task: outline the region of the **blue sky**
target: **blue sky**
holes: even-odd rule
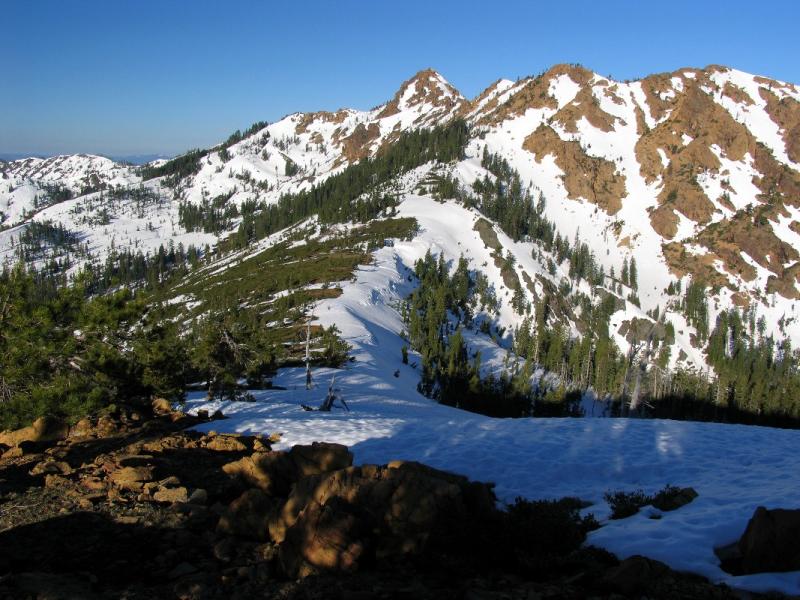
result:
[[[88,1],[4,0],[2,10],[4,27],[0,42],[0,153],[52,153],[88,152],[118,155],[145,153],[173,154],[193,147],[210,145],[257,120],[273,121],[290,112],[343,107],[370,108],[390,98],[401,82],[422,68],[433,67],[470,98],[499,77],[515,78],[540,72],[559,62],[578,62],[604,75],[628,79],[687,66],[722,64],[800,84],[800,2],[709,2],[676,0],[659,4],[642,1],[498,2],[372,1],[289,2],[141,0]]]

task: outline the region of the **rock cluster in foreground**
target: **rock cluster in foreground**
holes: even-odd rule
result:
[[[341,445],[319,443],[273,452],[270,439],[262,436],[203,434],[185,429],[209,419],[207,415],[192,417],[171,410],[167,404],[155,403],[153,407],[119,408],[71,427],[47,418],[22,431],[0,433],[0,598],[226,598],[525,598],[638,597],[733,598],[731,591],[697,577],[675,573],[663,564],[637,556],[621,563],[604,551],[581,547],[589,522],[579,517],[575,502],[517,504],[507,512],[497,510],[491,486],[415,463],[353,466],[351,453]]]

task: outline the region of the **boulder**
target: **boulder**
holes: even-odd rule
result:
[[[315,442],[310,445],[295,445],[288,454],[295,466],[298,476],[316,475],[352,466],[353,456],[345,445],[320,442]]]
[[[95,434],[97,438],[112,437],[120,433],[120,428],[119,424],[115,419],[108,415],[104,415],[98,418],[95,428]]]
[[[319,570],[353,571],[363,559],[393,557],[424,552],[432,535],[441,541],[448,538],[459,539],[463,536],[464,523],[491,518],[495,511],[495,498],[489,485],[469,482],[466,478],[441,471],[414,462],[399,462],[383,467],[371,465],[342,469],[329,473],[305,477],[296,484],[290,496],[274,520],[270,521],[270,534],[275,542],[281,543],[281,563],[289,576],[298,576]]]
[[[16,447],[11,447],[4,451],[1,458],[5,460],[7,459],[18,458],[24,456],[24,452],[23,448],[19,446],[14,446]]]
[[[211,450],[222,452],[244,452],[248,450],[247,446],[235,436],[227,435],[217,435],[210,437],[204,444],[205,447]]]
[[[285,572],[296,577],[302,577],[316,573],[322,570],[336,571],[348,573],[356,570],[370,543],[369,519],[359,514],[355,506],[350,504],[342,498],[333,497],[324,505],[312,502],[302,511],[296,523],[287,533],[286,539],[280,548],[279,556]]]
[[[638,595],[644,593],[650,585],[671,572],[670,568],[663,563],[639,555],[635,555],[624,560],[618,565],[609,570],[602,580],[604,586],[628,596]]]
[[[11,447],[18,446],[24,442],[41,443],[48,443],[66,439],[69,433],[69,425],[64,421],[54,417],[45,416],[35,420],[32,425],[24,428],[13,431],[5,431],[0,434],[0,444]]]
[[[271,447],[268,441],[259,438],[255,438],[253,442],[253,450],[256,452],[266,452],[271,450]]]
[[[750,520],[744,533],[737,544],[740,555],[739,572],[746,574],[765,572],[775,572],[800,570],[800,509],[775,509],[769,510],[764,507],[758,507]]]
[[[157,490],[153,495],[153,499],[157,502],[168,503],[186,503],[188,500],[188,491],[186,487],[181,486],[179,487],[172,487],[168,488],[162,487]]]
[[[286,496],[293,480],[293,470],[285,452],[261,452],[224,465],[221,469],[229,476],[238,479],[267,493]]]
[[[112,472],[109,476],[110,481],[120,488],[140,492],[145,482],[152,481],[154,469],[152,466],[129,466],[120,468]]]
[[[285,497],[289,494],[293,485],[302,477],[317,475],[344,468],[352,464],[353,456],[344,445],[314,442],[311,446],[295,446],[289,452],[271,451],[262,451],[223,466],[223,471],[230,476],[238,478],[251,485],[259,488],[269,494]]]
[[[269,540],[269,522],[274,519],[281,502],[260,489],[254,488],[246,491],[229,505],[225,512],[220,518],[217,527],[217,531],[224,534],[240,536],[261,540]]]
[[[173,412],[172,404],[169,400],[162,398],[154,398],[151,404],[154,414],[161,416],[166,415],[171,415]]]
[[[202,488],[198,488],[193,490],[189,497],[187,502],[191,504],[201,505],[205,505],[208,501],[208,492]]]
[[[30,471],[31,476],[54,474],[71,475],[72,470],[68,463],[61,461],[48,460],[37,463]]]
[[[78,439],[87,438],[93,436],[95,432],[95,426],[89,418],[83,418],[76,423],[69,431],[69,437]]]

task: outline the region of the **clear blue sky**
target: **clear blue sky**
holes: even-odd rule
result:
[[[132,0],[91,1],[3,0],[2,9],[3,33],[0,37],[0,153],[45,153],[90,152],[117,155],[144,153],[176,153],[192,147],[210,145],[257,120],[276,120],[289,112],[343,107],[370,108],[390,98],[401,82],[428,65],[436,69],[470,98],[499,77],[515,78],[540,72],[558,62],[578,62],[602,74],[627,79],[688,66],[722,64],[800,84],[800,1],[720,2],[575,1],[515,2],[408,0],[359,2],[347,0],[311,2]]]

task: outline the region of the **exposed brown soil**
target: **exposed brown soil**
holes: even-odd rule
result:
[[[759,90],[760,95],[767,103],[766,110],[772,120],[778,125],[781,130],[787,153],[790,159],[795,162],[800,162],[800,102],[788,96],[779,99],[774,93],[761,86]]]
[[[666,93],[672,90],[672,80],[673,74],[669,73],[651,75],[641,80],[641,85],[642,89],[645,94],[647,104],[651,117],[657,121],[661,120],[673,106],[673,99],[662,99],[661,94]]]
[[[538,300],[538,296],[536,292],[535,284],[533,280],[528,273],[524,270],[520,273],[522,274],[522,278],[528,291],[532,294],[534,300]]]
[[[426,69],[419,72],[411,78],[403,83],[393,99],[388,102],[377,116],[379,119],[391,116],[399,112],[399,102],[409,86],[413,86],[414,92],[408,100],[408,104],[415,105],[425,103],[447,110],[463,105],[467,106],[467,102],[461,98],[457,90],[450,85],[449,90],[453,93],[449,96],[444,95],[440,88],[436,72],[431,69]]]
[[[583,198],[601,207],[609,214],[615,214],[621,207],[622,198],[626,195],[625,176],[617,172],[614,163],[598,157],[591,157],[585,153],[578,142],[562,140],[550,126],[541,125],[538,129],[524,140],[523,149],[530,151],[539,162],[549,153],[555,157],[555,162],[564,173],[564,183],[570,199]]]
[[[491,223],[483,218],[479,218],[474,225],[473,229],[478,232],[485,246],[493,250],[492,254],[495,266],[501,271],[501,276],[506,287],[511,290],[515,290],[521,285],[517,272],[507,264],[503,257],[503,248]],[[523,276],[528,276],[526,275],[523,270]]]
[[[618,86],[616,84],[608,86],[605,86],[603,92],[605,96],[612,100],[615,104],[620,105],[624,105],[624,100],[619,96],[618,91]]]
[[[721,288],[729,285],[728,278],[715,269],[713,262],[716,255],[710,254],[699,256],[687,253],[683,243],[675,242],[662,244],[662,251],[671,273],[680,278],[690,273],[698,281],[702,281],[708,286],[714,288]]]
[[[594,77],[594,73],[590,70],[578,64],[572,64],[563,63],[552,66],[543,76],[549,81],[562,75],[567,75],[576,83],[581,86],[587,86]]]
[[[674,210],[674,206],[661,205],[650,213],[650,219],[651,225],[656,232],[663,238],[670,240],[677,234],[679,219]]]
[[[800,91],[796,85],[791,83],[779,81],[760,76],[755,76],[754,79],[755,82],[767,87],[768,90],[777,89],[786,92],[798,93]]]
[[[488,125],[496,125],[510,118],[524,114],[530,108],[544,108],[557,109],[558,105],[554,97],[549,94],[550,81],[561,75],[567,75],[576,83],[587,89],[594,74],[580,65],[559,64],[554,66],[542,75],[531,78],[505,102],[496,108],[490,106],[491,110],[484,110],[484,115],[478,123]],[[592,118],[599,122],[603,121],[607,116],[601,115],[592,115]],[[591,113],[595,110],[590,106],[587,111]],[[569,117],[565,115],[565,119],[569,121]]]
[[[478,125],[496,125],[506,120],[523,114],[530,108],[550,108],[555,110],[558,106],[556,101],[549,93],[549,81],[543,75],[529,80],[509,98],[502,104],[495,106],[490,105],[484,111],[484,116],[478,121]]]
[[[755,169],[762,175],[752,181],[762,192],[762,199],[770,204],[777,205],[783,204],[800,207],[800,173],[777,161],[769,150],[761,144],[756,144],[754,159]]]
[[[515,270],[509,266],[499,253],[494,255],[494,263],[497,268],[500,269],[502,279],[506,288],[510,290],[515,290],[520,287],[520,280]]]
[[[649,129],[644,112],[638,105],[635,105],[635,111],[637,127],[637,135],[640,139]]]
[[[486,247],[496,251],[502,251],[502,246],[493,227],[489,221],[483,218],[476,219],[473,229],[479,233],[481,239]]]
[[[754,210],[752,215],[743,210],[731,218],[712,225],[705,229],[698,239],[701,244],[712,249],[725,263],[729,270],[744,271],[743,277],[747,280],[755,278],[755,271],[742,260],[740,253],[744,252],[761,266],[775,273],[782,279],[785,263],[800,260],[800,255],[797,250],[776,236],[769,222],[775,215],[775,208],[765,205]]]
[[[324,122],[338,124],[342,123],[348,115],[348,110],[342,109],[334,112],[323,111],[304,113],[295,128],[295,133],[298,135],[306,133],[311,125],[316,122]]]
[[[495,92],[501,80],[499,78],[489,86],[461,110],[465,114],[473,110],[483,102],[488,97]],[[485,114],[493,112],[497,107],[499,103],[498,97],[496,96],[487,101],[481,110]]]
[[[728,82],[726,82],[722,90],[723,95],[731,99],[738,104],[749,106],[754,104],[753,99],[743,89]]]
[[[599,102],[594,95],[591,87],[587,85],[579,90],[573,101],[566,105],[553,116],[554,120],[562,124],[566,131],[573,133],[578,132],[577,125],[581,118],[585,118],[592,126],[605,132],[613,131],[618,118],[603,111],[600,107]]]
[[[368,127],[360,122],[349,135],[341,138],[342,154],[350,163],[355,162],[368,156],[372,142],[380,136],[380,128],[377,123],[370,123]],[[337,141],[335,135],[333,140]]]
[[[767,287],[766,289],[767,293],[777,293],[786,298],[793,299],[800,299],[800,293],[798,290],[798,284],[800,284],[800,263],[797,263],[786,269],[782,269],[780,276],[772,275],[768,278]]]

